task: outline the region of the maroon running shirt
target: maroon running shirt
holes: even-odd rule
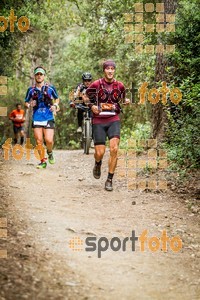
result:
[[[113,82],[106,82],[104,78],[102,78],[95,81],[87,88],[86,93],[88,96],[91,102],[98,106],[101,111],[97,116],[97,114],[93,114],[93,124],[99,124],[117,121],[121,119],[119,117],[120,109],[120,104],[117,102],[121,102],[124,98],[125,100],[125,88],[122,82],[114,80]]]

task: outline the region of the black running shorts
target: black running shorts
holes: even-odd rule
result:
[[[115,137],[118,138],[120,138],[120,121],[113,121],[115,122],[111,122],[103,124],[93,124],[93,133],[94,145],[105,145],[106,141],[106,137],[108,136],[109,140]]]
[[[24,131],[24,127],[22,126],[18,127],[14,125],[13,128],[14,133],[16,134],[22,131]]]
[[[54,120],[50,120],[46,122],[41,122],[33,121],[32,124],[32,128],[38,128],[51,129],[55,129],[55,122]]]

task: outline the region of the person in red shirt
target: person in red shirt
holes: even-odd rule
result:
[[[16,144],[18,140],[18,136],[20,136],[21,137],[20,142],[21,145],[23,145],[24,139],[24,127],[23,127],[25,119],[25,113],[23,109],[21,108],[21,104],[17,103],[16,105],[16,109],[11,112],[9,116],[9,118],[13,123],[14,139],[14,143]]]
[[[99,79],[93,82],[88,88],[86,92],[90,100],[91,104],[90,104],[93,115],[92,119],[93,127],[93,135],[95,148],[95,152],[94,156],[95,160],[95,165],[93,169],[93,174],[94,178],[99,179],[101,175],[101,166],[106,147],[105,146],[106,140],[107,135],[109,139],[110,152],[109,163],[108,177],[105,183],[105,188],[108,192],[113,190],[112,181],[114,173],[117,163],[117,155],[120,137],[120,119],[119,115],[121,111],[120,101],[125,100],[125,88],[122,82],[115,80],[114,77],[116,66],[115,62],[112,60],[108,60],[103,63],[104,78]]]

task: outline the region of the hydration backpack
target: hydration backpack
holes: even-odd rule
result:
[[[107,91],[106,87],[105,89],[104,86],[103,81],[104,80],[100,79],[99,80],[100,89],[98,93],[98,98],[100,98],[102,103],[110,103],[108,102],[115,104],[118,111],[123,113],[123,111],[120,105],[119,101],[121,97],[121,92],[119,88],[119,83],[118,81],[114,79],[113,86],[113,87],[112,91]]]
[[[43,103],[47,106],[49,106],[53,105],[53,101],[52,100],[48,95],[48,90],[49,84],[47,83],[45,83],[44,91],[42,91],[42,98],[41,102],[45,102]],[[39,101],[38,102],[39,98],[39,92],[40,91],[36,90],[35,89],[36,86],[33,86],[34,91],[32,97],[32,99],[36,101],[37,105],[35,106],[38,107]]]
[[[100,98],[102,102],[107,102],[118,103],[121,95],[121,93],[119,89],[119,84],[117,80],[114,80],[113,84],[112,85],[113,87],[111,91],[108,91],[104,86],[103,80],[101,79],[99,79],[100,90],[99,90],[98,94],[98,98]]]

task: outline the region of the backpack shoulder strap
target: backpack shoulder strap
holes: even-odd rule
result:
[[[81,83],[79,84],[80,90],[81,93],[85,88],[86,90],[86,88],[83,83]]]
[[[118,89],[119,85],[118,81],[115,79],[113,85],[114,89]]]
[[[104,89],[102,77],[101,79],[100,77],[99,82],[100,89]]]
[[[49,83],[45,83],[45,84],[44,92],[48,93],[47,92],[49,86]]]
[[[36,91],[36,85],[33,85],[31,88],[30,93],[31,91],[31,95],[37,95],[38,93],[38,91]]]

